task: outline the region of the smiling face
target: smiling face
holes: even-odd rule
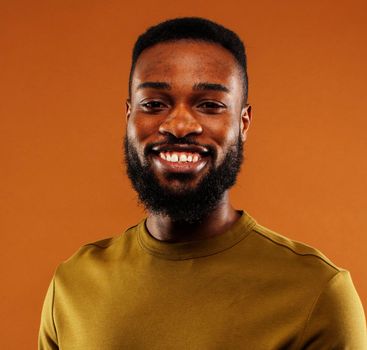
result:
[[[132,79],[131,98],[127,105],[127,161],[134,162],[149,171],[163,191],[183,196],[186,192],[194,192],[210,174],[218,170],[225,162],[229,154],[232,159],[245,139],[250,120],[250,108],[243,105],[243,84],[241,70],[233,56],[225,49],[218,45],[210,43],[181,40],[174,42],[161,43],[143,51],[136,64]]]

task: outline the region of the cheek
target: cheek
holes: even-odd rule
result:
[[[220,148],[225,148],[230,145],[237,141],[238,136],[240,128],[239,122],[237,123],[230,119],[226,120],[221,119],[217,121],[213,121],[208,124],[206,128],[208,135]]]
[[[134,142],[139,150],[144,148],[145,144],[149,142],[149,138],[155,134],[157,127],[157,123],[154,117],[150,118],[140,118],[142,117],[132,115],[129,120],[127,124],[127,134],[130,140],[134,141]]]
[[[221,119],[217,121],[213,121],[209,123],[206,129],[209,137],[217,144],[218,148],[218,160],[221,161],[224,157],[227,152],[229,147],[230,147],[237,142],[239,131],[239,123],[234,122],[232,118],[226,119]]]

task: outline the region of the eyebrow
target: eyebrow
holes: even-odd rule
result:
[[[221,84],[216,83],[202,82],[203,83],[198,83],[193,86],[193,89],[203,91],[201,90],[207,91],[205,90],[216,91],[220,91],[229,93],[230,91],[227,87]]]
[[[193,85],[193,90],[200,91],[220,91],[229,93],[230,91],[227,87],[221,84],[217,83],[201,82],[202,83],[197,83]],[[172,88],[170,84],[166,82],[152,81],[148,81],[146,82],[140,83],[137,88],[137,90],[151,88],[161,90],[171,90],[171,87]]]
[[[164,90],[169,90],[171,89],[171,85],[165,82],[155,82],[147,81],[149,82],[144,82],[138,85],[137,89],[140,90],[138,89],[150,88]]]

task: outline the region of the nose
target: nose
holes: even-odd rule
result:
[[[177,138],[182,138],[189,135],[194,134],[201,134],[203,130],[201,125],[198,121],[193,115],[186,107],[182,106],[177,106],[170,114],[161,124],[159,128],[159,132],[163,134],[167,134],[168,133],[173,135]]]

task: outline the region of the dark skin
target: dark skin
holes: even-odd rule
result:
[[[127,102],[127,133],[137,149],[140,161],[151,166],[162,187],[175,191],[185,191],[185,189],[194,189],[202,178],[214,167],[220,165],[229,149],[235,144],[240,133],[242,142],[245,142],[251,119],[251,107],[243,102],[243,86],[240,68],[230,52],[218,45],[205,42],[196,42],[181,40],[176,42],[161,43],[145,50],[138,59],[132,79],[131,97]],[[158,240],[170,242],[180,242],[204,239],[222,234],[239,219],[240,215],[230,203],[228,190],[226,191],[217,207],[198,224],[175,223],[170,217],[149,212],[146,224],[151,235]],[[177,138],[189,137],[203,147],[195,149],[182,145],[159,148],[156,154],[143,155],[148,144],[164,145],[169,133]],[[196,163],[188,162],[173,163],[162,158],[160,152],[183,155],[194,157],[197,153],[199,159]],[[190,174],[190,179],[183,180],[168,175],[180,173]],[[215,149],[215,155],[208,156],[205,152],[205,144]]]

